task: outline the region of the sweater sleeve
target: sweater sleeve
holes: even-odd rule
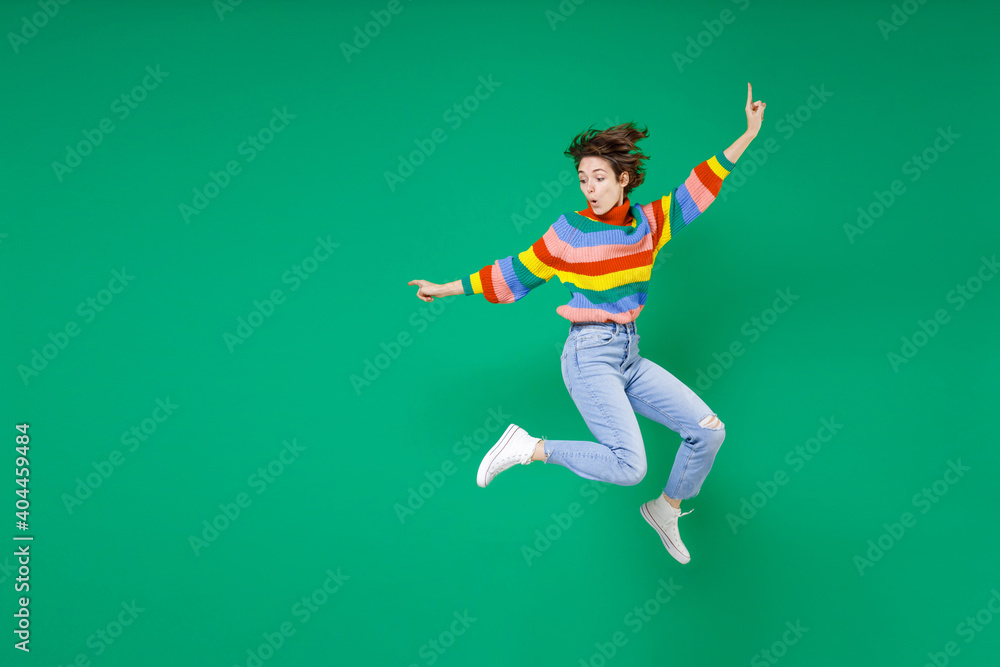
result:
[[[735,163],[729,161],[723,152],[719,153],[696,166],[682,184],[660,199],[642,206],[650,223],[654,245],[655,253],[679,231],[686,227],[706,210],[719,194],[723,181],[735,167]]]
[[[496,260],[493,264],[485,266],[480,270],[462,278],[462,284],[465,295],[483,294],[486,300],[492,303],[512,303],[526,296],[528,292],[551,279],[556,273],[552,265],[554,261],[546,246],[546,238],[556,235],[551,227],[547,233],[527,249],[515,255]]]

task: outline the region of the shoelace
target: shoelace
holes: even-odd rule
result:
[[[682,512],[684,513],[679,514],[677,518],[679,518],[684,515],[689,514],[695,510],[693,509],[686,512]]]
[[[516,463],[525,463],[521,459],[525,458],[523,454],[510,454],[493,462],[491,469],[496,472],[491,473],[494,477],[500,471],[505,470],[511,462]]]

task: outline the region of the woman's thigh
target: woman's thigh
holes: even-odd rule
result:
[[[637,420],[631,403],[625,392],[626,378],[619,368],[625,349],[625,339],[622,335],[600,334],[568,340],[561,359],[563,379],[573,400],[592,433],[599,443],[613,449],[623,448],[642,451],[642,439]]]
[[[709,424],[715,425],[716,421],[711,418],[716,415],[698,395],[669,372],[657,364],[647,359],[641,357],[630,368],[626,377],[625,394],[635,412],[666,426],[686,438],[692,437],[693,433]]]

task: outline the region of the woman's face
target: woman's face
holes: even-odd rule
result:
[[[624,187],[628,182],[628,172],[621,173],[620,179],[616,180],[613,168],[609,161],[601,157],[587,156],[580,161],[578,174],[580,178],[580,187],[595,214],[601,215],[624,202]]]

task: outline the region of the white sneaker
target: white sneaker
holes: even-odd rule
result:
[[[688,514],[694,510],[683,513],[669,504],[661,493],[659,497],[643,504],[640,509],[643,518],[656,530],[668,552],[680,563],[685,564],[690,561],[690,555],[679,535],[678,524],[679,517]]]
[[[537,444],[540,438],[532,437],[523,429],[514,424],[510,424],[497,442],[486,454],[479,467],[477,477],[477,484],[481,487],[486,487],[496,475],[516,464],[526,465],[530,463]]]

